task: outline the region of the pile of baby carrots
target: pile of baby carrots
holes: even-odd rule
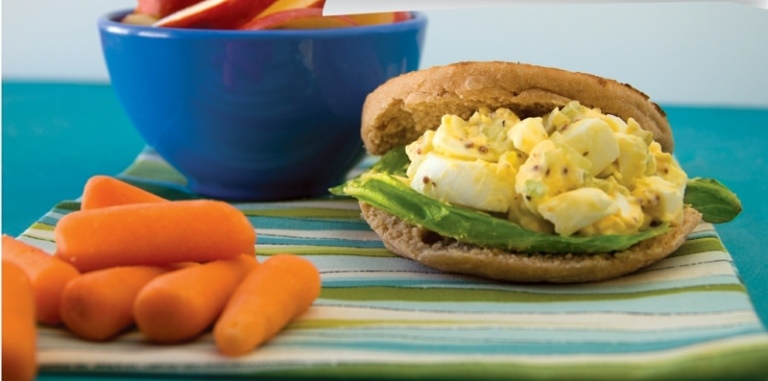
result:
[[[237,356],[249,353],[277,334],[294,319],[306,311],[319,295],[321,284],[319,272],[310,261],[292,254],[273,255],[261,263],[256,260],[254,245],[256,237],[255,229],[240,211],[226,202],[211,200],[170,201],[115,178],[107,176],[94,176],[86,182],[81,200],[81,209],[62,216],[55,228],[56,253],[51,255],[36,247],[6,235],[2,235],[2,335],[2,378],[10,380],[32,380],[36,374],[36,324],[63,326],[80,338],[96,341],[108,341],[135,326],[149,342],[167,344],[191,341],[211,328],[218,351],[229,356]]]

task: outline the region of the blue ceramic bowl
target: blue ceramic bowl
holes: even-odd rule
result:
[[[232,200],[264,201],[326,195],[329,187],[339,184],[364,155],[360,132],[361,109],[366,95],[389,78],[418,68],[426,30],[426,17],[418,12],[409,20],[393,24],[322,30],[237,31],[159,28],[123,24],[118,22],[128,10],[105,15],[98,22],[103,51],[112,86],[128,117],[145,141],[186,178],[191,191],[205,197]]]

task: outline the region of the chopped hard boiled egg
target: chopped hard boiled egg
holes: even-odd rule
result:
[[[648,216],[657,221],[666,221],[678,224],[682,222],[683,217],[682,213],[684,190],[672,183],[658,176],[649,176],[637,180],[632,194]]]
[[[559,134],[553,134],[553,138],[559,138],[563,144],[567,145],[579,152],[592,163],[592,171],[597,174],[610,164],[615,161],[619,154],[619,148],[617,140],[613,131],[607,123],[599,118],[586,118],[574,122],[560,129]]]
[[[655,158],[649,154],[648,144],[642,138],[637,136],[619,132],[614,134],[619,148],[619,154],[613,168],[615,172],[613,174],[622,179],[629,181],[634,178],[641,177],[647,174],[650,169],[656,168],[649,161]]]
[[[507,137],[509,127],[519,120],[515,114],[505,109],[492,113],[488,109],[482,108],[467,121],[455,115],[447,115],[442,118],[441,128],[436,129],[431,143],[436,151],[459,158],[470,160],[477,159],[488,161],[495,161],[504,153],[513,148],[512,142]]]
[[[539,143],[549,137],[544,127],[542,118],[538,118],[527,118],[513,125],[509,131],[509,137],[512,141],[515,148],[527,154],[530,154],[531,150]]]
[[[558,234],[565,235],[570,235],[601,220],[617,212],[619,208],[617,204],[611,197],[601,190],[596,188],[579,188],[550,197],[539,204],[539,211],[545,219],[552,221]]]
[[[655,174],[660,177],[668,181],[678,188],[684,187],[687,182],[687,176],[674,159],[671,154],[662,151],[661,147],[658,143],[654,142],[649,145],[649,152],[653,155],[655,163]]]
[[[529,157],[520,168],[515,179],[516,192],[522,196],[522,200],[534,214],[540,214],[538,206],[541,202],[565,192],[583,187],[590,171],[591,163],[581,156],[578,152],[566,145],[557,143],[551,140],[544,140],[534,147]]]
[[[411,163],[406,173],[411,188],[425,195],[450,204],[505,216],[511,221],[529,230],[569,235],[633,234],[655,223],[679,224],[682,220],[683,197],[688,177],[671,155],[662,151],[660,145],[652,140],[652,135],[632,119],[626,121],[574,101],[543,116],[521,119],[506,107],[493,110],[482,108],[466,120],[455,115],[445,115],[438,129],[428,131],[405,149]]]
[[[510,179],[514,179],[514,169],[510,167],[477,159],[473,160],[454,160],[432,152],[427,154],[411,180],[410,186],[421,193],[438,200],[461,206],[465,206],[484,211],[506,213],[509,209],[511,201],[514,197],[514,187],[509,183]]]

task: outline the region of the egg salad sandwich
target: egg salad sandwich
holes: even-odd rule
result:
[[[588,74],[526,64],[506,62],[461,62],[414,71],[391,79],[368,95],[362,109],[361,135],[367,151],[381,158],[365,172],[330,190],[333,194],[351,196],[359,200],[362,216],[391,252],[443,271],[515,282],[575,283],[603,280],[628,274],[667,257],[680,247],[702,220],[713,223],[728,222],[742,210],[738,198],[715,179],[689,178],[672,155],[675,141],[664,111],[644,94],[626,84]]]

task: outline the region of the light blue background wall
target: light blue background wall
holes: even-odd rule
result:
[[[519,5],[491,8],[428,11],[430,22],[422,66],[430,66],[464,60],[507,60],[534,63],[593,73],[629,83],[663,103],[768,106],[768,10],[727,2],[672,2],[650,3],[570,5]],[[135,0],[2,0],[2,62],[4,79],[39,79],[107,81],[108,77],[101,56],[95,22],[98,16],[109,11],[134,7]]]

